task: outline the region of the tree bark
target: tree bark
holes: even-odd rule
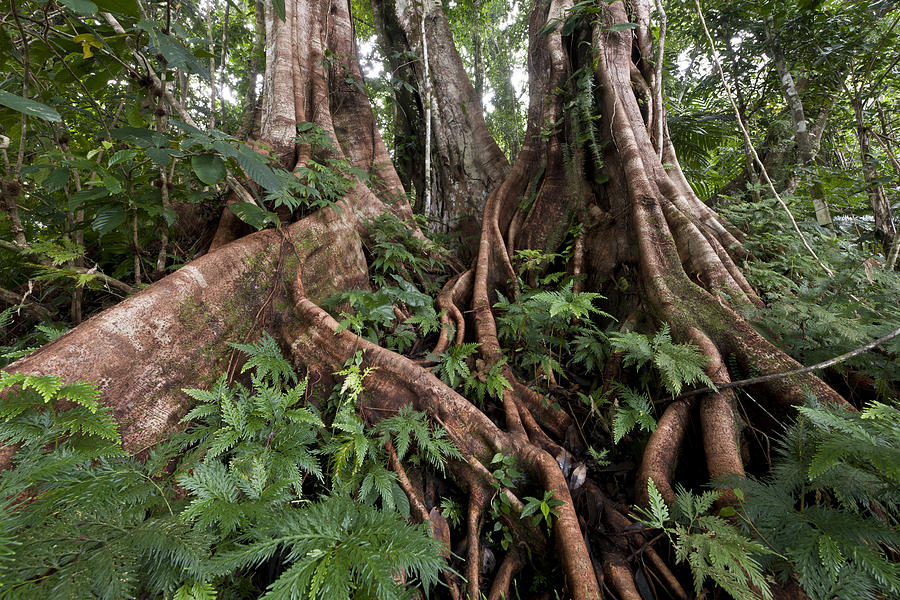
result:
[[[380,23],[377,29],[383,47],[402,47],[420,57],[413,65],[420,107],[424,107],[425,69],[421,58],[424,54],[422,19],[427,43],[430,84],[435,93],[431,116],[433,136],[431,153],[433,169],[431,189],[432,203],[423,209],[433,230],[443,232],[466,229],[474,233],[478,228],[487,195],[501,183],[509,168],[508,163],[486,126],[481,108],[481,100],[467,76],[453,40],[449,25],[439,3],[433,0],[418,3],[401,0],[373,0],[373,11]]]
[[[767,32],[772,56],[780,80],[782,93],[790,111],[801,167],[808,168],[814,166],[813,151],[813,146],[803,104],[786,60],[774,26],[774,21],[770,16],[767,20]],[[830,210],[824,196],[824,189],[820,181],[816,178],[812,185],[812,199],[818,224],[824,226],[830,225],[832,221]]]
[[[897,229],[892,216],[892,212],[882,184],[879,179],[871,148],[870,131],[865,121],[863,103],[862,99],[857,96],[851,100],[855,118],[857,139],[859,144],[863,170],[863,175],[873,212],[875,229],[886,258],[890,259],[897,234]]]

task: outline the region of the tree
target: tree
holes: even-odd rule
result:
[[[494,468],[497,456],[514,456],[535,482],[555,498],[552,542],[572,598],[600,598],[601,567],[621,598],[640,598],[620,541],[632,535],[631,522],[591,479],[574,484],[573,467],[585,450],[573,417],[523,382],[507,361],[511,351],[500,342],[496,302],[519,295],[517,251],[556,253],[571,239],[573,292],[605,295],[603,310],[625,324],[651,331],[664,322],[676,341],[693,344],[705,358],[701,380],[721,386],[731,383],[728,359],[742,372],[773,376],[801,366],[757,332],[743,315],[763,303],[737,264],[747,256],[739,233],[697,197],[681,170],[666,124],[650,20],[653,11],[648,1],[602,3],[537,2],[530,14],[528,64],[530,92],[526,135],[511,167],[490,134],[438,2],[407,3],[373,0],[373,13],[385,46],[417,59],[407,74],[415,93],[397,97],[408,119],[430,115],[432,173],[404,176],[438,208],[424,210],[445,228],[455,228],[464,217],[481,221],[475,260],[449,280],[436,299],[444,327],[432,357],[467,341],[479,343],[475,377],[490,388],[483,404],[434,376],[428,360],[415,360],[362,338],[321,307],[332,293],[370,287],[366,255],[373,239],[372,220],[388,215],[405,222],[425,253],[436,253],[416,224],[407,194],[374,121],[358,63],[353,23],[347,3],[330,0],[287,0],[264,7],[265,73],[257,126],[248,143],[295,177],[285,180],[261,160],[199,124],[158,69],[179,59],[183,70],[199,70],[168,28],[123,28],[123,14],[104,13],[105,26],[128,42],[132,54],[123,69],[145,86],[156,111],[155,133],[162,134],[170,118],[200,149],[189,158],[204,183],[226,182],[229,196],[209,252],[5,368],[10,371],[96,381],[119,422],[127,449],[143,451],[173,429],[189,407],[182,392],[238,368],[230,341],[244,343],[268,330],[289,352],[293,363],[323,389],[358,351],[367,370],[361,413],[372,423],[410,404],[444,426],[465,458],[451,465],[452,480],[468,494],[466,529],[467,595],[478,598],[482,518],[495,489],[520,513],[525,508]],[[636,478],[636,500],[644,505],[655,496],[675,501],[672,467],[697,414],[709,477],[743,474],[740,425],[732,389],[708,390],[669,402],[647,444]],[[811,395],[828,406],[848,403],[815,375],[804,373],[760,381],[754,388],[766,411],[782,415]],[[508,596],[510,576],[523,564],[523,549],[543,550],[550,542],[525,520],[507,519],[518,545],[506,554],[488,597]],[[277,193],[310,194],[317,165],[340,163],[349,177],[336,201],[301,205]],[[35,249],[17,220],[15,180],[8,171],[3,193],[15,238],[3,248],[20,254]],[[174,210],[166,198],[174,166],[166,155],[149,167],[161,191],[161,209]],[[586,536],[587,507],[601,507],[607,534]],[[673,590],[681,589],[669,567],[650,549],[657,570]],[[606,363],[606,378],[613,381],[627,359],[623,349]],[[224,158],[241,166],[251,182],[219,173]],[[278,219],[280,227],[247,234],[237,216],[260,225]],[[141,30],[160,53],[156,65],[143,50]],[[572,309],[576,319],[589,319],[596,307]],[[93,275],[84,265],[72,264],[77,273]],[[266,205],[255,185],[271,192]],[[166,142],[146,142],[167,153]],[[168,240],[158,250],[163,267]]]

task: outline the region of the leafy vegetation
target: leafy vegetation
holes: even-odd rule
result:
[[[808,595],[815,600],[845,598],[877,598],[881,593],[889,597],[900,592],[900,570],[894,556],[900,546],[896,525],[898,518],[900,411],[894,406],[873,402],[858,413],[818,406],[800,407],[798,418],[781,436],[771,475],[765,478],[729,483],[739,485],[743,492],[738,512],[743,528],[771,550],[766,564],[784,579],[796,571],[799,582]]]
[[[651,480],[649,484],[650,504],[648,509],[642,509],[643,516],[640,521],[650,527],[663,530],[675,549],[676,557],[679,562],[687,562],[693,574],[695,593],[699,594],[706,578],[711,578],[736,600],[751,600],[761,597],[767,600],[773,598],[762,567],[756,556],[767,553],[764,546],[752,540],[721,516],[722,510],[719,515],[708,514],[720,493],[715,491],[708,491],[697,496],[682,488],[677,491],[675,501],[670,509]]]
[[[184,390],[197,404],[182,420],[189,428],[151,449],[145,462],[124,453],[112,414],[98,404],[99,392],[91,383],[64,384],[58,377],[3,373],[0,388],[10,391],[0,414],[0,444],[21,444],[11,466],[0,476],[0,558],[5,564],[0,580],[0,597],[133,597],[145,593],[195,599],[212,598],[260,585],[272,599],[364,597],[384,599],[411,597],[416,586],[433,587],[443,566],[442,545],[424,528],[407,524],[400,516],[409,514],[409,504],[387,465],[384,444],[392,441],[400,459],[419,456],[423,465],[442,471],[448,458],[461,456],[443,432],[411,409],[384,420],[366,434],[352,399],[361,392],[365,374],[348,368],[342,404],[326,429],[321,413],[307,402],[307,380],[299,380],[271,337],[265,334],[255,343],[233,345],[248,356],[241,372],[250,374],[250,388],[221,376],[209,390]],[[263,564],[272,565],[271,581],[253,582],[252,572]],[[331,459],[327,472],[320,461],[323,455]],[[402,586],[395,574],[407,574]]]

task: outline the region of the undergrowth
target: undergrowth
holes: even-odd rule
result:
[[[221,377],[209,390],[184,390],[197,404],[184,418],[187,429],[152,448],[141,462],[123,450],[112,413],[99,405],[99,390],[90,383],[65,384],[57,377],[2,373],[0,388],[8,394],[0,412],[0,445],[21,445],[0,478],[0,598],[85,598],[172,597],[187,600],[258,595],[273,599],[326,598],[413,598],[417,586],[432,587],[444,565],[443,546],[425,526],[408,524],[409,504],[387,464],[385,445],[389,440],[402,460],[442,471],[448,458],[460,456],[442,429],[428,422],[423,414],[407,409],[367,430],[355,410],[365,373],[345,369],[347,382],[336,398],[336,409],[325,414],[306,401],[307,380],[300,380],[267,333],[257,343],[233,345],[248,356],[242,371],[250,386]]]

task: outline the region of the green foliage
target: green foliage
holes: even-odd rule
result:
[[[637,518],[648,527],[662,529],[673,545],[678,563],[687,562],[693,575],[695,592],[699,595],[706,579],[710,578],[736,600],[756,600],[760,597],[770,600],[772,595],[758,558],[768,553],[766,547],[752,540],[723,518],[708,513],[719,496],[719,492],[709,491],[697,496],[682,488],[678,488],[671,512],[651,478],[648,483],[650,502],[649,509],[639,509],[641,516]]]
[[[692,344],[677,344],[672,342],[668,324],[664,324],[652,338],[643,334],[632,332],[623,333],[615,332],[609,334],[610,345],[624,353],[624,366],[634,366],[638,371],[649,361],[657,371],[664,387],[674,397],[681,393],[683,386],[698,383],[711,387],[716,387],[703,370],[709,360]]]
[[[513,387],[503,375],[503,367],[506,363],[506,359],[502,358],[489,367],[483,367],[473,373],[465,380],[464,389],[466,394],[472,394],[479,403],[483,403],[486,397],[490,397],[496,399],[501,399],[504,391]]]
[[[246,346],[257,353],[249,359],[257,364],[252,392],[239,384],[228,386],[224,374],[210,390],[184,390],[199,403],[184,419],[192,422],[186,439],[200,439],[195,451],[202,459],[192,470],[179,476],[178,483],[194,497],[181,516],[203,527],[215,528],[222,535],[251,527],[260,519],[270,515],[270,511],[302,496],[302,484],[308,474],[322,480],[324,474],[315,455],[318,430],[323,426],[321,418],[310,408],[296,405],[305,397],[306,381],[289,388],[282,388],[283,367],[288,366],[280,354],[274,356],[265,340],[258,344]]]
[[[317,503],[308,504],[260,527],[252,532],[253,539],[216,558],[212,571],[224,575],[240,568],[254,567],[266,562],[278,553],[291,565],[268,589],[263,598],[274,600],[298,600],[302,598],[378,598],[384,600],[414,598],[415,593],[411,586],[405,589],[397,586],[396,573],[405,572],[410,579],[428,588],[436,584],[442,565],[440,554],[443,548],[440,541],[432,537],[425,526],[412,527],[402,522],[394,515],[377,510],[364,504],[355,504],[346,497],[334,496]]]
[[[764,336],[790,352],[802,364],[814,364],[851,350],[900,326],[900,311],[896,299],[900,293],[900,274],[882,269],[869,252],[847,237],[826,236],[817,230],[804,232],[818,254],[836,275],[829,277],[807,254],[782,213],[774,212],[771,202],[763,201],[730,206],[725,214],[739,226],[751,228],[752,237],[745,246],[757,257],[744,265],[744,272],[767,303],[765,308],[745,312]],[[865,353],[850,359],[837,368],[861,373],[875,380],[875,389],[882,400],[889,399],[900,380],[900,341],[896,338],[883,345],[884,352]],[[787,198],[792,210],[802,208],[797,198]]]
[[[199,600],[227,596],[250,581],[234,571],[267,565],[268,598],[413,598],[416,585],[433,586],[443,565],[442,546],[424,526],[411,526],[401,519],[409,514],[408,500],[387,465],[385,445],[390,440],[400,459],[418,461],[442,472],[448,459],[462,457],[441,428],[429,423],[424,415],[407,408],[367,431],[354,409],[370,369],[363,369],[361,352],[346,364],[340,402],[329,429],[317,409],[305,403],[307,380],[299,380],[272,338],[265,333],[254,343],[232,345],[248,355],[242,373],[249,373],[250,388],[221,376],[210,389],[184,390],[197,403],[183,419],[188,429],[152,449],[142,464],[120,448],[118,432],[108,409],[100,406],[97,387],[85,383],[65,384],[58,377],[2,373],[0,388],[8,393],[0,414],[0,445],[21,444],[11,466],[0,477],[0,598],[39,598],[78,597],[123,598],[145,595]],[[331,456],[327,472],[320,464],[322,455]],[[402,586],[394,576],[401,571],[408,577]]]
[[[654,431],[656,427],[656,421],[653,416],[653,405],[646,394],[637,392],[625,385],[615,382],[613,386],[617,393],[620,403],[613,409],[612,430],[614,443],[618,444],[620,440],[637,426],[643,431],[650,432]]]
[[[383,343],[387,347],[401,353],[410,349],[418,337],[414,328],[417,327],[423,337],[439,331],[441,326],[439,316],[433,306],[432,298],[418,290],[413,284],[395,274],[394,279],[398,286],[384,286],[373,292],[366,290],[352,290],[344,292],[329,299],[326,304],[330,306],[349,306],[352,312],[341,311],[338,331],[348,329],[374,343]],[[414,314],[403,322],[398,322],[395,307],[403,307]]]
[[[423,458],[426,463],[443,474],[446,461],[451,458],[462,459],[462,455],[451,441],[446,438],[446,431],[441,427],[430,424],[424,413],[413,411],[412,407],[407,405],[400,410],[396,415],[381,420],[373,428],[373,433],[380,436],[381,445],[392,440],[399,460],[403,460],[407,455],[414,441],[417,451],[417,455]]]
[[[565,502],[554,498],[554,490],[547,490],[541,499],[533,497],[524,497],[525,504],[519,517],[524,519],[532,515],[532,525],[536,526],[543,519],[548,535],[549,535],[552,528],[552,518],[559,516],[554,508],[561,505]]]
[[[356,414],[357,399],[364,391],[364,380],[373,368],[362,369],[362,352],[358,352],[338,374],[345,378],[338,391],[339,403],[330,427],[331,431],[325,438],[321,452],[330,457],[329,473],[332,489],[346,495],[354,494],[362,502],[374,505],[378,500],[384,510],[398,512],[406,518],[409,514],[409,502],[398,482],[396,474],[385,466],[388,461],[386,443],[391,442],[400,461],[406,459],[416,463],[425,464],[443,473],[448,458],[462,458],[442,427],[429,424],[425,415],[406,405],[395,415],[383,419],[367,431],[362,419]]]
[[[445,268],[446,251],[430,240],[414,235],[413,224],[405,222],[387,211],[370,221],[368,225],[373,234],[373,245],[370,249],[373,259],[370,268],[370,275],[374,283],[380,288],[389,286],[392,279],[399,280],[420,282],[429,294],[437,293],[440,289],[441,278],[433,275],[442,272]]]
[[[13,388],[12,392],[0,406],[0,418],[3,422],[0,426],[1,443],[21,443],[29,441],[36,432],[29,428],[41,420],[41,427],[48,427],[40,434],[48,439],[79,434],[86,437],[81,441],[90,439],[103,444],[116,444],[121,440],[109,408],[99,406],[100,391],[92,384],[81,382],[66,384],[58,377],[51,375],[41,376],[2,372],[0,376],[0,391]],[[74,402],[77,406],[61,411],[55,410],[55,404],[61,401]]]
[[[795,572],[803,589],[814,600],[846,598],[875,598],[882,594],[893,596],[900,593],[900,570],[892,557],[900,546],[900,539],[895,526],[900,514],[900,471],[900,413],[895,406],[874,402],[858,413],[812,405],[800,408],[800,417],[783,434],[771,476],[764,479],[729,480],[721,485],[739,485],[744,492],[739,513],[748,532],[756,536],[776,553],[769,566],[783,577]]]
[[[480,344],[476,343],[464,343],[451,346],[442,354],[438,358],[438,364],[435,374],[450,387],[455,388],[463,382],[472,377],[470,363],[476,353]]]
[[[0,425],[0,445],[21,444],[11,464],[0,477],[0,582],[0,597],[19,598],[99,597],[104,598],[135,597],[142,588],[157,594],[171,593],[183,577],[202,577],[200,565],[207,553],[210,540],[175,517],[169,503],[174,493],[161,493],[156,470],[172,456],[161,447],[143,464],[127,456],[119,445],[119,434],[108,408],[98,406],[99,391],[89,383],[63,384],[58,378],[3,374],[0,386],[8,392]]]
[[[581,365],[588,372],[597,372],[604,362],[607,354],[606,337],[592,319],[612,317],[598,308],[594,303],[603,297],[598,293],[574,292],[572,280],[563,282],[557,289],[547,289],[549,281],[545,280],[545,289],[524,290],[517,299],[511,300],[498,293],[498,301],[493,307],[499,311],[496,318],[499,340],[507,347],[515,349],[512,359],[515,366],[525,372],[542,372],[548,379],[553,375],[564,375],[566,367],[571,368]]]
[[[516,467],[517,459],[513,456],[506,455],[502,453],[498,452],[492,458],[490,465],[492,469],[492,474],[495,480],[493,483],[494,486],[514,487],[514,479],[519,480],[523,475]]]

